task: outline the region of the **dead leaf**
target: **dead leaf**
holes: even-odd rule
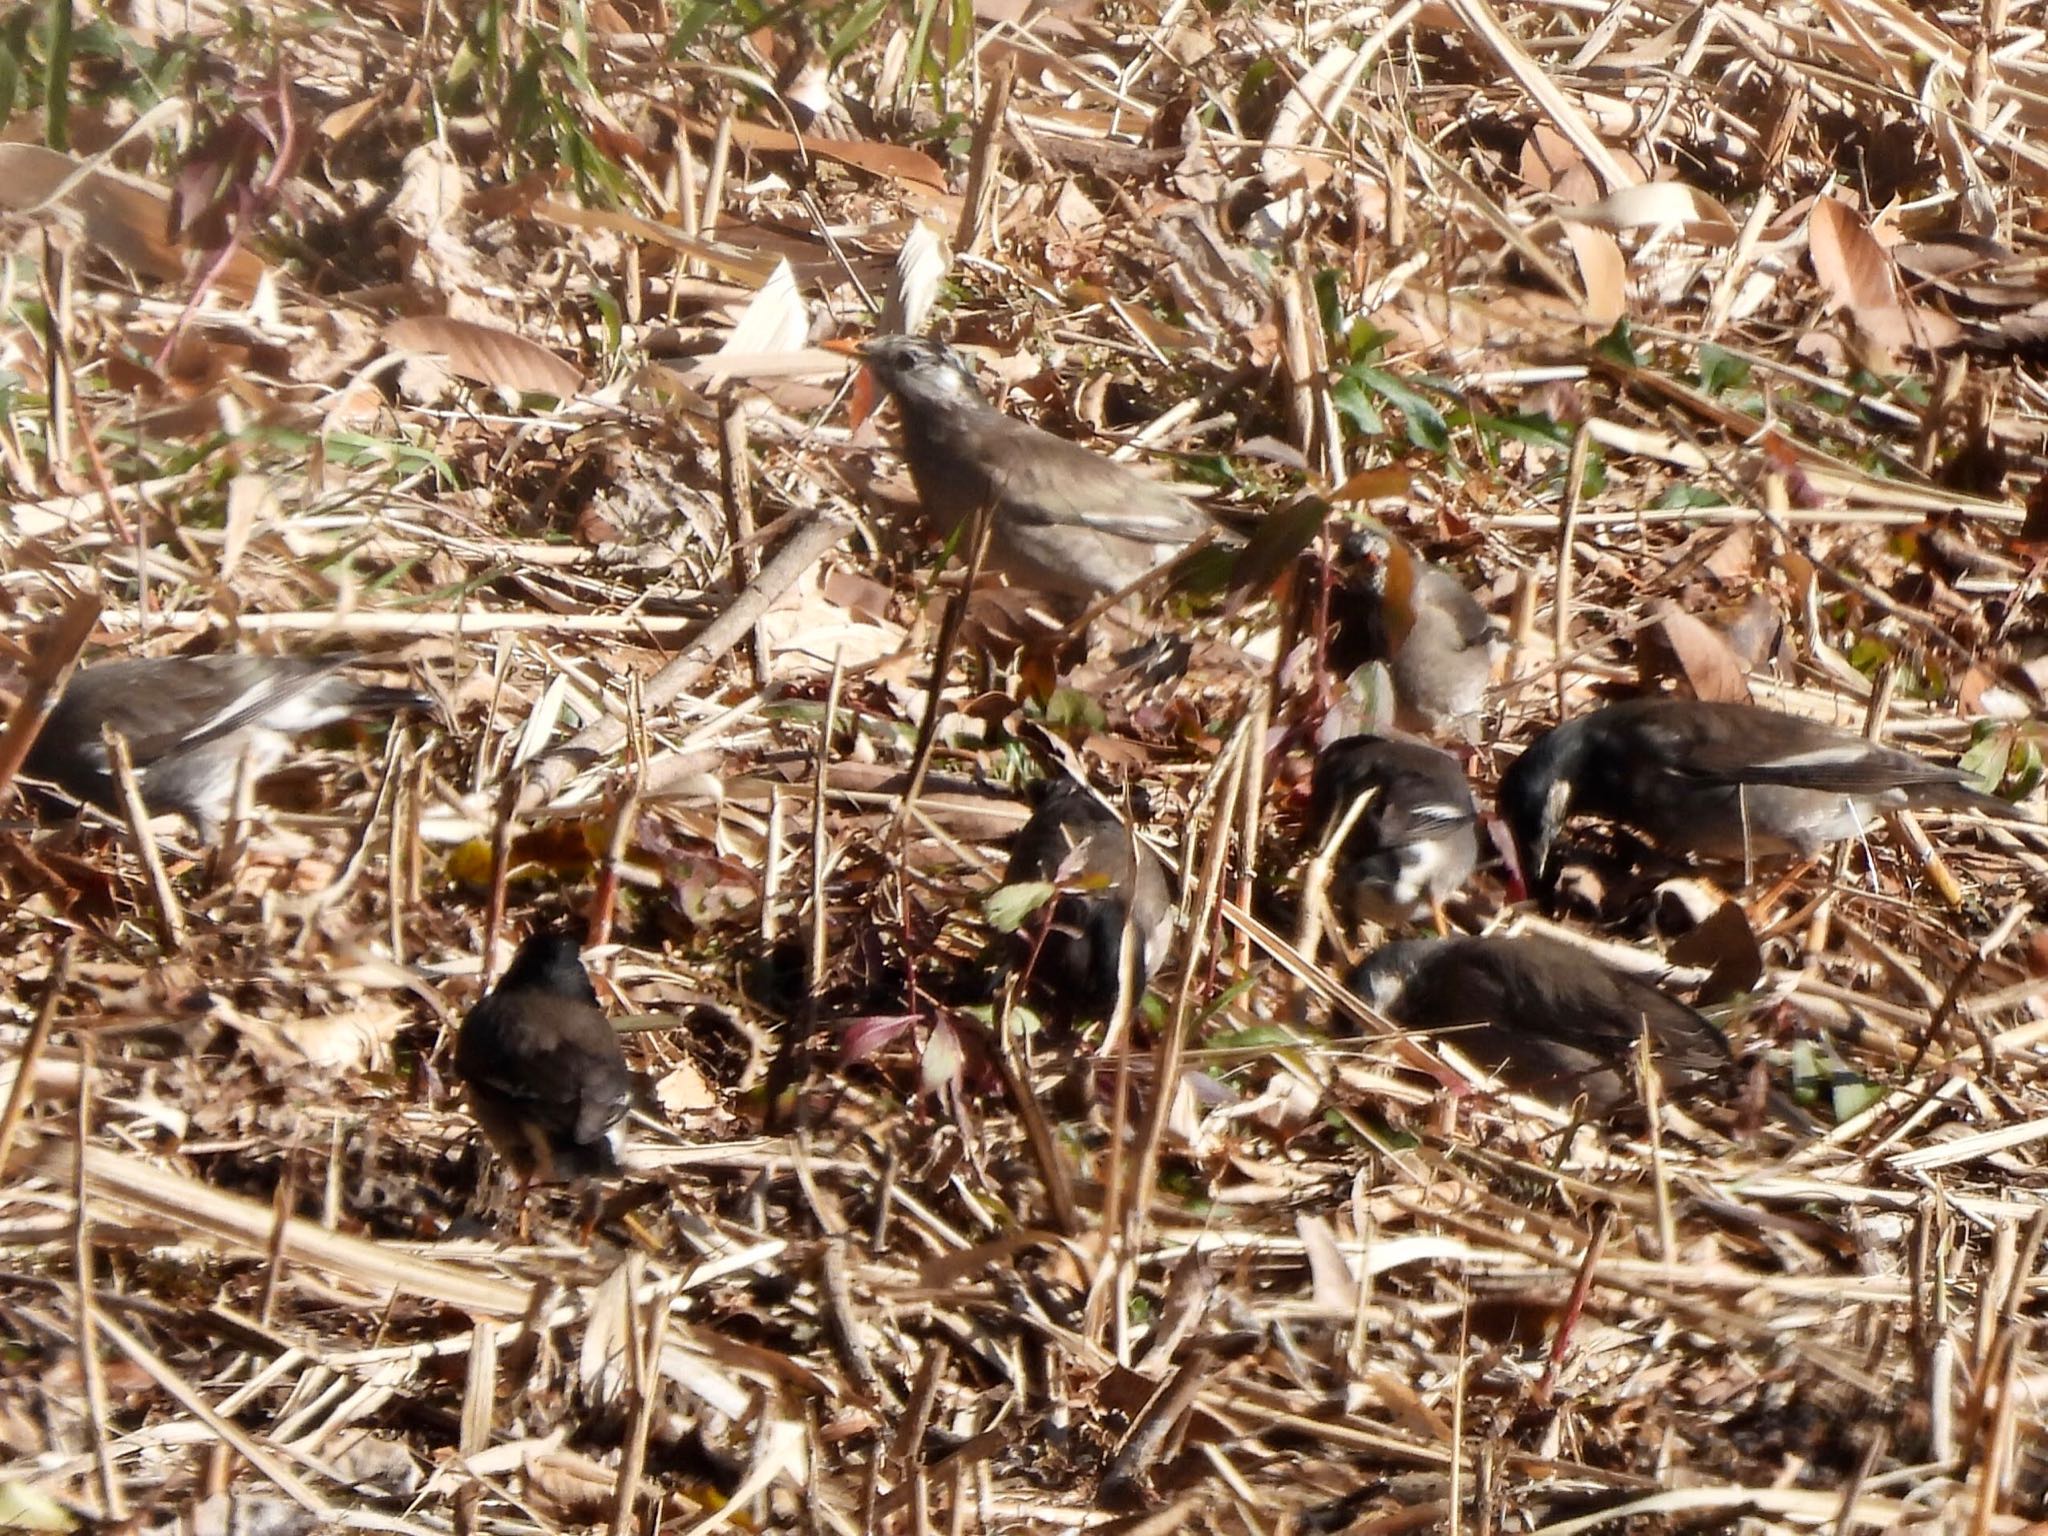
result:
[[[947,243],[929,221],[915,218],[898,253],[890,287],[885,297],[878,325],[880,332],[911,335],[922,333],[936,303],[942,284],[953,263],[953,255]]]
[[[1367,56],[1340,42],[1327,48],[1290,88],[1276,113],[1259,156],[1260,171],[1266,184],[1283,195],[1261,212],[1265,221],[1277,229],[1293,229],[1307,213],[1306,195],[1329,181],[1336,171],[1335,157],[1317,152],[1366,64]]]
[[[1560,178],[1573,168],[1585,168],[1584,159],[1565,136],[1547,122],[1539,120],[1532,125],[1522,145],[1519,160],[1519,173],[1524,183],[1532,190],[1542,192],[1555,190]]]
[[[44,219],[69,214],[90,244],[121,265],[159,281],[178,282],[186,276],[188,251],[166,238],[172,212],[169,190],[130,176],[90,166],[71,156],[30,143],[0,143],[0,210]],[[230,256],[216,284],[238,298],[247,298],[271,271],[265,262],[244,249]]]
[[[1349,1317],[1358,1305],[1358,1284],[1328,1222],[1320,1216],[1303,1213],[1296,1216],[1296,1228],[1309,1264],[1312,1300],[1317,1307],[1333,1315]]]
[[[1697,1001],[1704,1007],[1753,989],[1765,971],[1759,940],[1740,902],[1726,899],[1701,923],[1672,942],[1667,953],[1670,960],[1679,965],[1708,967],[1710,975],[1698,990]]]
[[[1646,227],[1677,227],[1690,238],[1702,241],[1730,241],[1736,236],[1739,226],[1727,209],[1713,197],[1679,181],[1657,181],[1625,186],[1592,204],[1557,207],[1555,216],[1568,224],[1583,224],[1613,232]]]
[[[617,1472],[589,1457],[573,1451],[554,1449],[527,1457],[522,1469],[525,1496],[549,1519],[560,1524],[585,1524],[608,1516],[617,1498]]]
[[[686,1059],[659,1079],[654,1090],[657,1101],[668,1115],[675,1118],[718,1108],[721,1096],[700,1068],[693,1062]]]
[[[1809,251],[1817,277],[1829,296],[1829,307],[1846,311],[1866,338],[1884,349],[1938,349],[1959,339],[1962,327],[1949,317],[1915,304],[1905,296],[1893,261],[1852,208],[1830,197],[1816,200],[1808,221]]]
[[[1731,583],[1745,579],[1753,572],[1755,564],[1755,541],[1754,524],[1738,523],[1729,528],[1717,541],[1702,563],[1702,569],[1723,583]]]
[[[781,260],[749,301],[715,356],[720,361],[727,359],[756,361],[795,353],[802,349],[809,331],[809,317],[790,264]],[[715,361],[705,377],[705,388],[716,391],[728,377]]]
[[[281,509],[274,487],[267,476],[252,472],[238,475],[230,481],[227,495],[222,548],[218,575],[223,582],[231,580],[260,520],[279,520]]]
[[[2027,498],[2023,522],[2014,542],[2030,545],[2048,545],[2048,476],[2044,476],[2036,481]]]
[[[1409,466],[1397,465],[1367,467],[1355,472],[1328,495],[1332,502],[1362,502],[1409,495],[1413,487],[1414,471]]]
[[[393,1005],[367,1005],[325,1016],[296,1019],[277,1025],[277,1034],[314,1065],[340,1071],[358,1071],[374,1066],[388,1057],[390,1042],[411,1017],[406,1010]]]
[[[1724,619],[1724,639],[1749,671],[1754,672],[1767,666],[1782,644],[1786,621],[1774,601],[1761,589],[1753,590],[1732,619]]]
[[[401,180],[389,206],[389,216],[397,226],[416,239],[427,242],[442,232],[463,204],[468,188],[468,177],[446,144],[431,140],[408,153],[401,164]]]
[[[1600,325],[1612,325],[1627,313],[1627,261],[1619,245],[1606,230],[1582,224],[1567,224],[1565,232],[1579,269],[1586,294],[1585,310],[1589,319]]]
[[[444,315],[403,318],[385,327],[382,336],[391,350],[438,358],[452,373],[470,380],[514,392],[550,395],[566,400],[573,397],[583,385],[580,370],[551,351],[512,332]]]
[[[1746,671],[1731,647],[1715,630],[1674,604],[1660,604],[1656,629],[1669,649],[1682,677],[1697,699],[1710,702],[1749,702],[1751,698]]]
[[[830,139],[808,136],[801,140],[786,130],[762,124],[733,121],[730,140],[739,147],[760,151],[808,154],[901,183],[942,193],[948,189],[944,169],[922,151],[906,146],[862,139]],[[679,120],[691,132],[708,140],[716,137],[716,125],[685,116]]]

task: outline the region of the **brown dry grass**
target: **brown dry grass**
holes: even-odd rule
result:
[[[2022,1530],[2042,1515],[2048,1031],[2041,856],[1983,828],[1897,829],[1843,866],[1741,894],[1770,970],[1739,1036],[1832,1062],[1869,1101],[1823,1141],[1795,1151],[1671,1128],[1653,1145],[1578,1133],[1485,1097],[1449,1110],[1389,1043],[1325,1040],[1325,982],[1261,922],[1252,875],[1285,884],[1313,691],[1273,661],[1289,608],[1274,596],[1176,618],[1196,642],[1186,677],[1161,686],[1097,661],[1068,680],[1101,707],[1089,725],[1033,671],[962,657],[930,778],[903,810],[936,632],[930,561],[888,517],[902,487],[835,408],[839,363],[806,344],[895,296],[990,349],[1017,409],[1100,445],[1139,439],[1258,510],[1333,484],[1475,580],[1518,639],[1500,736],[1511,742],[1639,675],[1720,687],[1737,637],[1751,693],[1945,752],[1991,736],[2036,772],[2048,649],[2040,280],[2048,57],[2028,8],[1863,1],[1600,5],[790,7],[744,37],[721,7],[427,8],[401,1],[334,14],[179,7],[8,9],[14,116],[0,154],[5,627],[24,661],[75,591],[101,598],[100,648],[352,643],[416,674],[446,702],[442,726],[321,744],[222,870],[172,861],[169,914],[128,842],[64,828],[0,841],[19,1090],[6,1121],[0,1495],[61,1521],[265,1530],[1290,1531]],[[964,1003],[1013,800],[1032,746],[1140,784],[1191,879],[1179,961],[1130,1057],[1047,1036],[1007,1064]],[[571,910],[619,945],[599,963],[674,1111],[582,1245],[576,1195],[548,1197],[520,1245],[445,1076],[450,1028],[529,914]],[[840,1061],[842,1023],[891,1013],[913,1022],[866,1061]],[[514,766],[577,734],[598,751],[521,787]],[[963,248],[896,275],[914,221]],[[830,72],[799,71],[801,37],[844,42]]]

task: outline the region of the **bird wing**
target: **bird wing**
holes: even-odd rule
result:
[[[1759,759],[1734,751],[1706,754],[1678,767],[1689,777],[1712,779],[1723,783],[1803,789],[1862,796],[1878,796],[1889,790],[1960,784],[1962,776],[1957,769],[1869,743],[1835,743],[1817,750]]]
[[[1187,544],[1217,526],[1207,514],[1178,493],[1084,447],[1025,424],[1005,419],[1003,485],[1006,512],[1016,520],[1048,527],[1079,527],[1105,536],[1145,544]]]
[[[1435,566],[1424,566],[1418,576],[1413,600],[1417,609],[1432,609],[1442,615],[1448,626],[1447,638],[1453,638],[1460,651],[1488,647],[1498,638],[1499,630],[1493,618],[1470,591],[1450,572]]]
[[[277,659],[251,656],[169,658],[163,661],[105,664],[79,676],[85,688],[74,698],[69,692],[59,708],[64,720],[53,719],[45,728],[47,734],[56,726],[85,753],[99,761],[98,736],[102,724],[111,725],[126,738],[135,761],[140,765],[223,738],[257,722],[293,695],[314,685],[346,659],[342,657]]]
[[[1478,817],[1472,805],[1461,806],[1437,799],[1408,799],[1395,794],[1383,797],[1367,815],[1375,825],[1381,846],[1394,846],[1433,839],[1474,824]]]
[[[1723,1035],[1706,1017],[1648,984],[1562,946],[1543,945],[1554,957],[1552,964],[1504,966],[1502,985],[1510,1004],[1524,1020],[1540,1020],[1605,1059],[1620,1064],[1629,1060],[1645,1027],[1650,1032],[1653,1053],[1668,1077],[1683,1085],[1722,1075],[1732,1070],[1733,1059]]]
[[[1326,830],[1341,819],[1350,803],[1367,792],[1377,791],[1361,820],[1365,840],[1383,848],[1429,839],[1477,822],[1477,808],[1455,762],[1432,749],[1386,738],[1361,736],[1330,745],[1319,759],[1311,789],[1310,822]]]
[[[1962,780],[1957,769],[1867,741],[1803,717],[1742,705],[1691,704],[1643,715],[1635,725],[1639,743],[1663,771],[1697,782],[1726,786],[1771,786],[1875,797],[1892,789],[1954,785]]]
[[[612,1027],[599,1008],[549,996],[518,994],[485,998],[466,1020],[458,1040],[456,1067],[464,1080],[502,1100],[521,1119],[550,1135],[587,1146],[596,1142],[628,1113],[633,1083]]]

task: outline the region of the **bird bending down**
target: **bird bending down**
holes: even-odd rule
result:
[[[24,774],[53,783],[74,799],[110,811],[118,810],[118,789],[103,733],[109,726],[125,738],[144,805],[153,814],[180,814],[203,844],[216,844],[231,807],[240,763],[248,757],[253,779],[274,770],[290,752],[291,738],[346,718],[432,710],[432,701],[414,691],[360,683],[341,674],[359,658],[342,653],[313,659],[233,655],[126,660],[100,663],[77,670],[43,724],[23,765]]]
[[[1337,853],[1330,883],[1331,906],[1353,920],[1395,925],[1435,918],[1440,934],[1447,931],[1441,905],[1464,886],[1478,862],[1477,808],[1463,769],[1454,757],[1424,743],[1374,735],[1354,735],[1329,744],[1317,756],[1312,777],[1308,822],[1319,839],[1330,836],[1360,796],[1371,796]]]
[[[1696,1010],[1570,946],[1536,935],[1400,941],[1383,946],[1358,967],[1348,983],[1353,991],[1405,1027],[1442,1033],[1460,1053],[1513,1088],[1567,1109],[1579,1104],[1595,1119],[1619,1118],[1640,1102],[1632,1075],[1640,1035],[1647,1029],[1661,1090],[1676,1099],[1731,1099],[1741,1087],[1741,1072],[1722,1032]],[[1812,1119],[1775,1088],[1767,1095],[1767,1108],[1798,1129],[1812,1129]]]
[[[1015,838],[1003,884],[1049,883],[1059,887],[1031,976],[1041,993],[1078,1016],[1098,1016],[1114,1009],[1121,991],[1121,958],[1127,925],[1137,946],[1136,989],[1140,994],[1167,954],[1175,912],[1171,878],[1162,859],[1081,784],[1062,779],[1039,789],[1036,810]]]
[[[615,1175],[634,1087],[617,1035],[601,1006],[581,959],[574,935],[545,929],[527,939],[496,987],[470,1010],[458,1032],[454,1062],[473,1114],[488,1140],[520,1177],[522,1193],[531,1183],[559,1183]]]
[[[1561,724],[1537,739],[1507,771],[1499,787],[1498,806],[1514,837],[1524,878],[1541,896],[1555,890],[1554,844],[1565,823],[1577,814],[1603,817],[1636,830],[1665,850],[1711,860],[1743,860],[1789,853],[1809,858],[1833,843],[1866,831],[1883,811],[1922,808],[1974,809],[2002,819],[2027,820],[2010,804],[1972,788],[1962,771],[1802,718],[1747,704],[1644,698],[1616,703]]]
[[[1068,440],[1008,416],[983,397],[966,363],[946,344],[933,338],[886,334],[850,348],[900,406],[903,452],[925,513],[947,538],[987,508],[992,524],[986,565],[1024,588],[1087,602],[1120,591],[1171,561],[1206,534],[1236,543],[1203,511],[1176,491]]]

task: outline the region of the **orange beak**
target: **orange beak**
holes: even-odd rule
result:
[[[881,390],[871,369],[863,365],[856,376],[849,403],[849,427],[857,430],[873,413],[880,402]],[[818,343],[822,349],[855,359],[861,358],[864,343],[846,338],[834,338]]]

